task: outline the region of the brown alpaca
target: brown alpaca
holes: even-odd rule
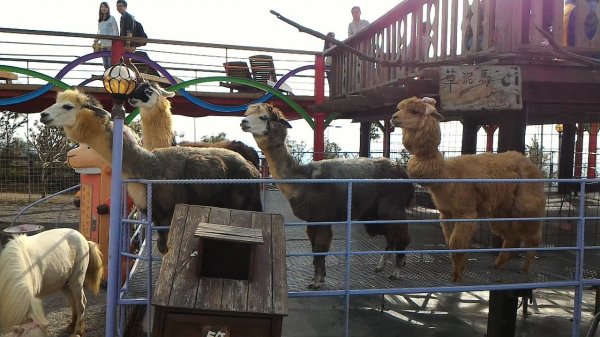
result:
[[[130,105],[140,108],[141,126],[143,135],[142,143],[143,147],[149,150],[177,145],[175,140],[175,134],[173,124],[173,116],[171,110],[171,103],[167,98],[176,95],[172,92],[166,91],[157,85],[143,82],[130,94],[129,101]],[[239,141],[223,141],[214,143],[194,142],[182,142],[177,144],[181,146],[201,147],[205,148],[212,147],[224,148],[241,154],[244,158],[250,162],[258,169],[260,168],[259,156],[253,148]]]
[[[394,126],[402,127],[403,133],[403,144],[412,155],[408,163],[408,173],[411,178],[420,179],[477,179],[481,178],[500,179],[543,179],[541,170],[521,153],[512,151],[496,154],[465,155],[445,160],[438,148],[441,138],[439,122],[443,117],[435,110],[435,100],[430,98],[420,99],[413,97],[399,103],[391,121]],[[473,219],[480,218],[543,217],[545,208],[545,197],[542,183],[427,183],[427,187],[440,214],[440,219]],[[503,239],[503,248],[516,248],[523,242],[525,247],[538,247],[541,241],[541,221],[518,221],[490,222],[490,230]],[[468,249],[477,226],[476,222],[443,222],[442,227],[445,240],[450,249]],[[465,265],[466,254],[462,253],[451,253],[452,263],[452,281],[461,281]],[[510,260],[512,252],[501,252],[495,262],[495,267],[500,268]],[[529,272],[535,257],[535,251],[529,251],[521,272]]]
[[[246,115],[241,124],[242,130],[252,133],[258,145],[264,153],[273,177],[277,179],[362,179],[367,178],[394,179],[409,178],[403,168],[396,162],[387,158],[372,159],[366,158],[321,160],[302,165],[298,164],[289,153],[285,144],[287,129],[291,127],[279,110],[268,104],[255,104],[248,107]],[[311,222],[322,222],[343,221],[347,220],[347,184],[277,184],[288,200],[295,215],[301,219]],[[360,183],[352,186],[352,220],[401,220],[406,219],[405,207],[409,205],[413,198],[414,188],[413,184],[390,183],[376,183],[372,184]],[[407,247],[410,241],[407,224],[369,224],[364,227],[370,236],[383,235],[386,239],[386,250],[402,251]],[[332,237],[332,229],[330,225],[307,225],[307,234],[314,253],[329,252]],[[325,264],[325,256],[313,256],[314,276],[309,288],[320,288],[323,284],[326,273]],[[396,257],[394,268],[389,277],[393,279],[400,278],[405,256],[400,252]],[[389,254],[384,253],[374,271],[383,270]]]

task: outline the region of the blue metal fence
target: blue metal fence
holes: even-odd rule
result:
[[[152,185],[161,184],[182,184],[186,183],[203,184],[243,184],[251,183],[270,184],[274,183],[297,184],[348,184],[347,220],[342,222],[331,222],[311,223],[286,221],[286,229],[309,225],[336,225],[345,227],[346,235],[343,249],[322,253],[298,252],[288,252],[288,270],[292,258],[320,255],[343,257],[345,264],[343,268],[343,289],[307,290],[289,290],[289,297],[307,297],[340,296],[344,297],[344,336],[350,336],[349,319],[350,297],[362,295],[389,294],[441,293],[454,292],[504,290],[570,287],[574,289],[572,337],[580,336],[582,305],[582,296],[584,287],[600,285],[600,278],[584,276],[584,254],[600,250],[600,245],[594,241],[586,246],[584,229],[586,221],[600,220],[600,216],[586,216],[586,184],[593,181],[585,179],[546,179],[542,180],[524,179],[460,179],[428,180],[418,179],[393,180],[371,179],[306,179],[284,180],[266,179],[251,180],[240,180],[128,180],[124,183],[142,183],[148,186],[148,200],[151,201]],[[352,209],[352,190],[356,184],[378,183],[395,184],[417,183],[422,184],[431,182],[442,183],[519,183],[543,182],[549,194],[557,183],[571,183],[580,186],[576,194],[580,199],[577,216],[545,216],[541,218],[450,219],[413,219],[389,221],[352,221],[350,216]],[[470,253],[474,254],[495,253],[502,251],[521,252],[532,249],[540,253],[558,253],[571,252],[575,268],[569,277],[562,275],[556,280],[531,278],[527,281],[509,281],[508,283],[472,284],[440,282],[436,285],[431,286],[383,287],[357,288],[352,285],[352,258],[377,254],[385,254],[404,253],[408,255],[415,254],[429,254]],[[568,220],[577,222],[575,245],[557,246],[551,243],[535,248],[479,248],[455,250],[443,249],[408,249],[404,251],[365,250],[357,249],[353,237],[353,227],[360,224],[409,223],[411,227],[443,222],[473,222],[512,221],[515,220],[543,220],[548,226],[551,222]],[[128,240],[129,230],[127,225],[140,224],[148,229],[145,233],[145,248],[143,254],[134,254],[124,251],[118,255],[147,262],[148,266],[145,270],[147,283],[146,296],[127,296],[129,289],[127,283],[122,287],[115,307],[107,307],[107,315],[116,315],[118,305],[121,321],[119,335],[123,333],[125,306],[136,305],[146,305],[150,310],[150,298],[153,291],[153,283],[156,277],[153,273],[158,273],[156,262],[159,257],[152,257],[152,232],[166,228],[151,225],[152,209],[150,201],[146,220],[122,220],[121,234],[122,240]],[[538,261],[533,267],[533,271],[542,262]],[[418,277],[428,278],[427,273]],[[113,271],[108,275],[120,275]],[[120,247],[128,247],[124,243]]]

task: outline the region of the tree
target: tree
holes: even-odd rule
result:
[[[227,136],[225,132],[220,132],[218,135],[202,136],[201,139],[202,142],[211,143],[216,143],[222,141],[226,141],[228,140]]]
[[[302,164],[304,155],[306,154],[306,150],[307,144],[303,141],[298,142],[294,140],[292,140],[288,138],[286,141],[286,145],[291,155],[298,164]]]
[[[410,158],[410,154],[407,150],[403,148],[399,153],[399,158],[395,160],[399,163],[399,164],[405,168],[407,167],[407,164]]]
[[[543,171],[544,178],[549,178],[549,173],[548,169],[551,158],[549,153],[544,153],[544,149],[542,145],[540,145],[537,138],[535,134],[531,141],[532,141],[531,145],[526,145],[526,156]]]
[[[369,134],[370,140],[376,140],[381,138],[380,130],[381,132],[383,129],[383,125],[378,121],[371,123],[370,132],[370,136]]]
[[[51,174],[55,169],[62,168],[66,168],[66,155],[68,151],[74,148],[74,144],[69,141],[61,128],[55,128],[47,127],[35,120],[33,127],[29,129],[31,146],[35,154],[40,159],[40,182],[42,185],[42,197],[45,197],[50,191],[49,183]]]
[[[325,159],[340,158],[347,158],[349,154],[342,152],[342,148],[336,143],[334,142],[330,142],[328,138],[325,141],[325,150],[324,157]]]
[[[11,147],[15,139],[15,135],[17,130],[21,127],[27,123],[27,118],[26,114],[21,114],[9,111],[4,111],[0,113],[0,147],[4,148]]]

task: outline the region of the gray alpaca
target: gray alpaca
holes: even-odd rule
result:
[[[249,107],[241,124],[242,130],[252,133],[259,147],[265,155],[272,177],[279,179],[331,179],[364,178],[399,179],[408,178],[407,172],[397,163],[387,158],[371,159],[366,158],[321,160],[304,165],[297,164],[289,153],[285,144],[287,129],[291,127],[280,111],[268,104],[256,104]],[[277,184],[289,202],[295,215],[304,220],[312,222],[343,221],[347,219],[347,184]],[[414,188],[413,184],[390,183],[380,183],[374,184],[358,183],[353,185],[352,202],[352,218],[356,220],[399,220],[406,219],[405,207],[409,205],[413,198]],[[386,239],[386,250],[404,250],[410,242],[407,224],[370,224],[365,227],[370,236],[384,235]],[[332,226],[309,225],[306,230],[314,253],[320,253],[329,251],[332,238]],[[326,273],[325,256],[313,256],[314,278],[308,288],[320,288],[323,284]],[[400,269],[404,263],[404,254],[397,254],[394,269],[389,278],[400,278]],[[388,255],[383,255],[375,270],[379,271],[383,270]]]
[[[259,178],[259,171],[239,154],[225,149],[212,148],[172,147],[149,151],[140,146],[129,132],[124,132],[123,147],[123,179],[255,179]],[[66,134],[72,141],[87,144],[102,156],[108,163],[112,165],[112,147],[113,125],[107,112],[101,109],[94,99],[76,90],[68,90],[58,94],[56,103],[42,112],[40,121],[48,126],[63,127]],[[153,188],[152,202],[153,220],[158,226],[169,226],[173,215],[175,205],[179,203],[195,204],[245,210],[260,211],[255,200],[260,200],[260,187],[256,184],[155,184]],[[128,190],[136,206],[142,210],[147,208],[145,185],[137,184],[128,184]],[[163,254],[167,252],[167,233],[159,230],[158,247]]]

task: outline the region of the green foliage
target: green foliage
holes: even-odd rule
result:
[[[327,140],[326,138],[325,143],[324,159],[341,158],[348,158],[349,154],[344,152],[342,152],[342,148],[336,143],[334,142],[330,142],[328,138]]]
[[[140,138],[144,135],[142,135],[142,130],[141,123],[140,119],[135,119],[134,121],[130,122],[127,126],[131,128]]]
[[[383,130],[383,124],[382,126],[380,122],[370,123],[370,135],[369,133],[370,140],[375,140],[380,139],[382,135],[381,130]]]
[[[528,158],[542,170],[545,178],[549,178],[549,167],[551,158],[549,153],[544,153],[544,149],[537,139],[535,135],[531,140],[531,145],[526,145],[526,149],[525,154]]]
[[[49,193],[53,192],[56,188],[61,189],[69,186],[50,186],[50,182],[53,174],[60,174],[62,168],[68,168],[66,161],[66,155],[68,151],[72,149],[75,145],[69,141],[61,128],[55,128],[47,127],[35,120],[33,127],[29,129],[30,135],[30,142],[31,150],[39,160],[36,163],[40,172],[40,182],[42,186],[42,197]],[[69,175],[73,174],[69,167],[69,171],[62,171]]]
[[[300,165],[303,161],[303,159],[306,153],[307,144],[303,141],[298,142],[294,140],[287,138],[286,141],[286,145],[288,149],[288,150],[296,163]]]
[[[403,148],[399,153],[399,158],[396,159],[396,160],[399,164],[405,168],[407,167],[407,164],[410,158],[410,154],[407,150]]]
[[[0,147],[3,148],[10,147],[14,145],[16,131],[27,123],[27,115],[8,111],[2,111],[0,114]]]
[[[215,143],[228,140],[227,136],[225,132],[220,132],[218,135],[202,136],[201,139],[202,142],[211,143]]]

